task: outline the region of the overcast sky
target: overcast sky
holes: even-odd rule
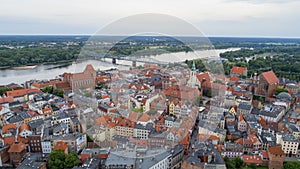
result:
[[[158,13],[171,15],[187,21],[195,26],[208,36],[223,36],[272,37],[300,37],[300,0],[0,0],[0,34],[93,34],[98,30],[108,24],[123,17],[143,13]]]

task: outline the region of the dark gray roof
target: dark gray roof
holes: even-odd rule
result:
[[[80,123],[79,119],[75,117],[70,119],[72,120],[71,121],[74,123]]]
[[[90,153],[95,154],[108,154],[109,152],[109,148],[84,148],[81,153],[82,154],[92,154]]]
[[[95,158],[88,158],[84,161],[86,162],[80,167],[76,167],[78,166],[71,168],[74,169],[99,169],[100,167],[101,159]]]
[[[257,122],[258,119],[257,118],[255,115],[256,114],[246,114],[244,116],[245,121],[250,122]],[[257,110],[255,107],[252,111],[251,113],[253,112],[253,110]]]
[[[17,100],[18,101],[16,101],[9,103],[9,107],[17,107],[22,106],[23,103],[25,103],[25,102],[21,102]]]
[[[259,123],[255,122],[250,122],[252,123],[248,123],[248,124],[250,128],[261,129],[262,127]]]
[[[61,112],[58,114],[54,116],[58,119],[60,119],[69,118],[70,116],[64,111],[62,112]]]
[[[252,105],[245,103],[241,103],[239,104],[237,109],[240,110],[238,109],[249,110],[250,111],[252,107]]]
[[[243,146],[239,144],[237,144],[226,142],[225,144],[225,148],[228,152],[228,150],[234,151],[238,151],[243,150]]]
[[[53,133],[55,133],[59,132],[63,130],[64,131],[66,131],[68,127],[67,124],[62,122],[63,123],[56,124],[52,127],[53,131]]]
[[[125,143],[129,142],[129,136],[114,135],[112,138],[112,140],[117,142],[120,143]]]
[[[170,153],[166,151],[167,152],[164,152],[157,154],[156,155],[147,157],[142,159],[142,160],[141,162],[138,158],[136,161],[136,165],[135,168],[140,169],[148,169],[169,156],[170,156]]]
[[[292,100],[292,96],[288,93],[286,92],[282,92],[278,94],[277,97],[278,99],[286,101],[291,101]]]
[[[289,124],[291,123],[287,124],[287,128],[288,127],[290,131],[295,132],[299,132],[298,128],[294,125],[296,124]]]
[[[149,138],[153,137],[158,138],[165,138],[167,134],[167,131],[161,132],[157,132],[154,130],[152,130],[149,134]]]
[[[30,156],[26,157],[24,161],[22,161],[20,165],[16,168],[19,169],[38,169],[42,167],[44,164],[45,166],[45,162],[43,162],[42,158],[46,158],[40,153],[30,153]]]
[[[105,160],[105,164],[106,166],[113,165],[130,165],[128,166],[133,165],[133,167],[135,163],[135,159],[133,158],[128,158],[126,155],[122,156],[114,153],[110,153],[106,161]],[[131,152],[131,154],[132,154],[136,152]]]
[[[44,120],[42,119],[36,119],[38,120],[33,120],[28,123],[31,129],[37,128],[43,125],[44,124]]]
[[[271,133],[263,132],[259,135],[258,136],[263,143],[268,143],[270,145],[271,144],[272,145],[276,145],[276,139]]]
[[[149,123],[145,126],[139,123],[137,124],[136,125],[134,128],[139,129],[147,130],[151,131],[153,128],[153,124],[151,123]]]
[[[174,146],[171,150],[171,154],[173,158],[174,157],[178,155],[179,154],[184,151],[184,146],[182,145],[178,145]]]
[[[24,111],[20,111],[22,112],[18,112],[18,113],[23,119],[32,117],[26,112]]]
[[[197,151],[193,154],[195,155],[190,156],[186,161],[193,164],[194,165],[198,166],[202,166],[207,165],[213,167],[211,168],[215,168],[217,167],[213,165],[224,165],[224,161],[220,153],[216,151],[200,150]],[[206,156],[210,155],[214,157],[211,161],[212,162],[204,163],[206,162],[201,162],[201,159],[197,157],[200,156],[204,156],[202,155]]]
[[[24,120],[24,118],[23,118],[19,115],[15,115],[10,118],[8,120],[9,123],[16,123]]]
[[[175,121],[175,118],[172,116],[166,116],[168,117],[164,120],[172,121]]]
[[[282,136],[283,141],[293,142],[297,142],[300,140],[298,138],[293,135],[288,133],[284,133]]]

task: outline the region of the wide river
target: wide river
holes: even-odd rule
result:
[[[56,78],[57,77],[65,72],[80,72],[84,69],[86,64],[92,64],[96,70],[101,69],[99,70],[104,70],[112,68],[116,68],[118,66],[108,63],[111,61],[105,60],[109,62],[104,62],[96,60],[85,61],[80,63],[72,62],[74,63],[55,64],[43,65],[39,65],[33,68],[21,69],[15,69],[15,68],[0,70],[0,85],[6,85],[4,84],[14,83],[21,84],[28,80],[39,79],[39,80]],[[231,49],[210,50],[200,51],[196,51],[197,55],[193,52],[180,52],[163,54],[150,56],[150,57],[163,62],[178,62],[200,58],[208,58],[211,56],[219,56],[219,54],[227,51],[238,50],[238,48],[229,48]],[[133,64],[129,61],[117,61],[117,64],[124,65],[130,65]],[[124,66],[118,67],[119,68],[128,69],[129,67]],[[143,64],[138,62],[137,62],[137,66]]]

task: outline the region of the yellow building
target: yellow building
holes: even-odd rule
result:
[[[172,101],[169,106],[169,114],[174,115],[175,105]]]

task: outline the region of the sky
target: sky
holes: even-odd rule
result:
[[[46,35],[50,34],[58,35],[65,34],[70,35],[74,34],[91,35],[107,25],[121,18],[144,13],[154,13],[165,14],[179,18],[188,22],[196,27],[207,36],[223,36],[246,37],[285,37],[300,38],[300,24],[299,20],[300,12],[300,0],[42,0],[0,0],[0,35],[13,35],[17,34],[26,35]]]

